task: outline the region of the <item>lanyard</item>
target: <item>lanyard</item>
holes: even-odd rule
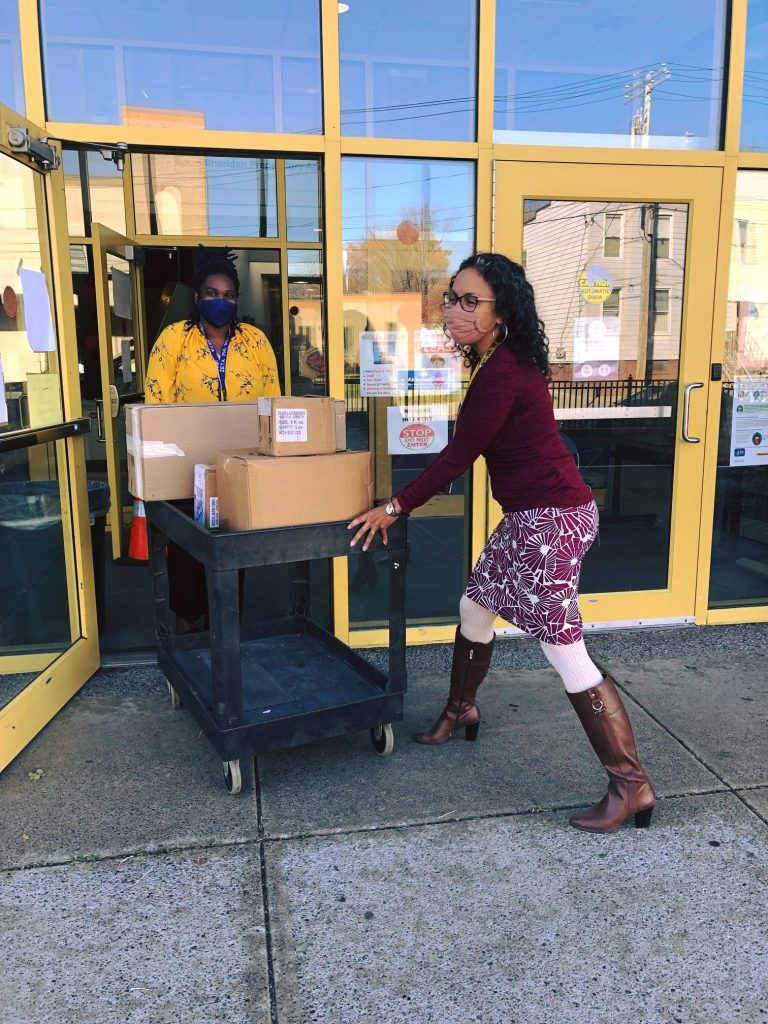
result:
[[[466,390],[457,410],[457,422],[471,385],[476,376],[479,371],[502,342],[497,341],[492,344],[472,370]]]
[[[478,372],[491,356],[498,347],[501,342],[497,341],[492,344],[472,370],[467,389],[468,390]]]
[[[209,348],[211,354],[217,366],[219,381],[219,401],[226,401],[226,363],[230,336],[229,331],[225,340],[220,354],[217,353],[214,346],[203,329],[203,333]]]

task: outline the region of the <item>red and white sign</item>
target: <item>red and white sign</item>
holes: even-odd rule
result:
[[[441,410],[428,406],[392,406],[387,409],[388,423],[388,453],[392,455],[397,454],[435,454],[443,449],[448,443],[448,424],[446,416],[440,416]]]

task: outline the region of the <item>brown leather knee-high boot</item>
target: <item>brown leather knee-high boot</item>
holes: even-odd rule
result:
[[[495,641],[495,637],[488,643],[471,642],[465,638],[457,626],[454,646],[448,702],[433,728],[428,732],[414,735],[414,741],[429,745],[438,745],[446,742],[458,728],[465,728],[465,740],[476,740],[479,728],[480,713],[475,701],[477,691],[488,671]]]
[[[607,675],[601,684],[582,692],[567,694],[595,752],[609,776],[608,791],[600,802],[588,810],[570,817],[571,824],[582,830],[604,833],[613,831],[634,814],[636,827],[649,827],[656,795],[640,763],[630,722],[613,680]]]

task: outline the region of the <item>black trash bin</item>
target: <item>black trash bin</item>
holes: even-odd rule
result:
[[[68,644],[71,640],[59,483],[55,480],[0,482],[0,564],[4,569],[4,584],[0,589],[0,642],[4,646],[52,645]],[[88,481],[88,490],[98,623],[101,632],[105,621],[105,522],[110,503],[109,485],[100,481]]]
[[[105,590],[105,537],[106,519],[110,506],[110,491],[108,483],[102,481],[88,480],[88,491],[94,577],[98,627],[99,635],[104,631],[106,623]]]

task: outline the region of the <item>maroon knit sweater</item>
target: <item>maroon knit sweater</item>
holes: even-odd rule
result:
[[[466,394],[449,444],[417,478],[396,495],[403,512],[411,512],[465,473],[481,454],[486,458],[493,496],[506,513],[542,507],[566,508],[584,504],[592,500],[591,491],[584,482],[560,434],[554,415],[546,378],[538,368],[523,364],[506,345],[501,345],[477,373]]]

